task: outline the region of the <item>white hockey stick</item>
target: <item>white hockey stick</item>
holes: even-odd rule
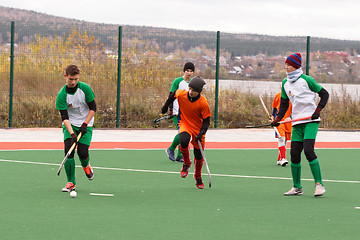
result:
[[[204,152],[202,148],[201,142],[199,141],[197,141],[197,142],[199,146],[200,151],[202,155],[203,159],[205,163],[206,168],[208,173],[209,179],[209,188],[211,188],[211,176],[207,161],[206,160]]]

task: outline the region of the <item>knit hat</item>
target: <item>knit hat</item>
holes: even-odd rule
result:
[[[189,69],[193,71],[194,72],[195,71],[195,67],[193,63],[192,62],[188,62],[186,63],[185,63],[183,71],[184,72]]]
[[[301,67],[302,61],[301,54],[299,53],[295,53],[287,57],[286,61],[284,62],[287,63],[292,66],[296,69],[299,69]]]
[[[199,76],[195,76],[194,79],[193,77],[189,83],[189,87],[193,88],[196,91],[200,93],[203,90],[203,86],[206,84],[204,80],[200,77]]]

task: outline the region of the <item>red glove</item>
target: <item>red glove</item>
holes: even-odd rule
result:
[[[312,120],[317,119],[320,117],[320,113],[321,109],[320,108],[316,108],[316,109],[313,114],[311,118]]]
[[[280,125],[280,123],[278,123],[282,120],[277,116],[276,117],[272,122],[271,120],[271,125],[272,127],[276,127]]]
[[[83,133],[82,134],[83,137],[87,132],[87,123],[84,122],[79,129],[79,132]]]
[[[77,137],[74,132],[73,134],[72,132],[71,136],[72,140],[71,138],[71,147],[75,142],[77,145]]]

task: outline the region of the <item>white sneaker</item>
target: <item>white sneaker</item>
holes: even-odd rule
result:
[[[315,197],[320,196],[322,196],[326,191],[324,187],[325,186],[323,186],[319,183],[317,183],[315,189],[314,197],[315,195]]]
[[[303,194],[302,189],[293,187],[287,192],[283,194],[286,196],[301,195]]]
[[[283,167],[287,165],[288,163],[288,161],[284,158],[282,159],[281,160],[279,165],[283,166]]]
[[[277,160],[277,165],[281,165],[281,160]]]

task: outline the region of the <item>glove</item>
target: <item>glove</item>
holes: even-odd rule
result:
[[[272,127],[276,127],[280,125],[280,123],[279,123],[281,119],[280,119],[277,115],[273,121],[271,121],[271,125]]]
[[[320,108],[316,108],[316,109],[313,114],[311,118],[311,120],[318,119],[320,117],[320,113],[321,109]]]
[[[87,123],[84,122],[79,129],[79,132],[83,133],[82,134],[83,137],[87,132]]]
[[[173,110],[170,110],[169,113],[170,116],[173,116]]]
[[[71,147],[75,142],[77,145],[77,137],[74,132],[73,134],[72,132],[71,136],[72,140],[71,138]]]
[[[203,135],[199,133],[195,138],[196,143],[197,142],[200,141],[201,143],[202,137]]]

